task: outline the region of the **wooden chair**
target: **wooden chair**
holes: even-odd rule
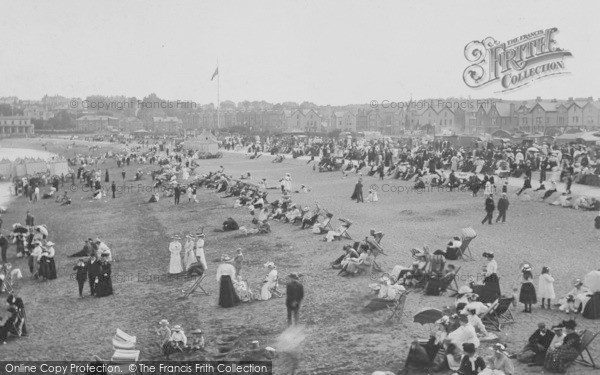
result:
[[[407,296],[409,292],[399,294],[398,298],[394,301],[390,301],[391,303],[387,306],[391,313],[387,320],[387,321],[391,321],[393,319],[398,316],[399,317],[406,316],[404,309],[406,301]]]
[[[598,368],[589,350],[589,346],[599,334],[600,332],[594,333],[588,330],[584,330],[580,335],[581,339],[581,344],[580,349],[579,356],[574,362],[582,365],[587,367],[591,367],[595,369]],[[586,354],[587,358],[583,356]]]
[[[482,317],[480,317],[484,325],[488,326],[492,329],[497,331],[501,331],[503,325],[510,324],[515,322],[511,312],[510,307],[514,301],[514,297],[502,297],[498,299]]]
[[[190,296],[195,290],[199,288],[202,294],[207,295],[209,295],[201,285],[202,281],[206,278],[206,273],[205,273],[200,277],[192,284],[190,288],[186,290],[182,290],[183,294],[184,292],[183,298],[186,298]]]
[[[472,240],[476,238],[477,236],[476,232],[471,228],[464,228],[462,231],[462,238],[461,242],[462,242],[461,246],[458,252],[458,257],[466,261],[474,261],[475,259],[472,254],[469,246]]]
[[[136,336],[132,336],[117,328],[116,333],[112,340],[113,348],[116,350],[129,350],[134,349],[137,340]]]

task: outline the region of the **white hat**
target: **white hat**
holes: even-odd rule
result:
[[[458,294],[464,294],[473,293],[473,291],[469,286],[465,285],[463,285],[463,286],[459,288]]]
[[[55,244],[51,241],[49,241],[45,243],[47,244],[45,245],[50,246],[54,246]]]
[[[221,257],[221,261],[224,262],[231,262],[233,260],[229,255],[225,254],[224,253]]]
[[[267,261],[264,265],[264,267],[275,267],[275,264],[273,262],[269,261],[268,263]]]

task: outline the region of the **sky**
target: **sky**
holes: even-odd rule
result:
[[[122,95],[140,97],[153,93],[167,100],[189,100],[203,104],[217,101],[217,89],[221,101],[265,100],[273,103],[289,101],[337,105],[368,103],[373,100],[405,101],[411,98],[454,97],[521,99],[536,97],[555,98],[600,96],[600,42],[599,1],[466,1],[356,1],[352,0],[320,1],[261,0],[245,1],[113,1],[92,2],[56,1],[3,1],[3,19],[0,23],[0,96],[15,95],[22,99],[40,99],[44,94],[83,98],[89,95]],[[564,61],[569,74],[540,80],[512,92],[497,93],[502,89],[498,83],[473,90],[463,82],[463,72],[470,64],[464,56],[465,46],[472,41],[492,37],[503,42],[537,30],[558,27],[556,44],[574,55]],[[219,85],[210,79],[219,62]]]

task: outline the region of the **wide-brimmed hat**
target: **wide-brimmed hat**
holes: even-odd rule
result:
[[[168,320],[164,319],[162,319],[159,323],[159,325],[169,325],[169,324]]]
[[[224,262],[231,262],[233,260],[229,255],[225,254],[221,255],[221,261]]]
[[[198,232],[197,231],[196,236],[201,237],[205,237],[205,234],[202,232]]]
[[[300,276],[296,273],[292,273],[288,275],[288,278],[296,280],[300,280],[299,279]]]
[[[473,293],[473,289],[466,285],[464,285],[460,287],[458,291],[458,294],[464,294]]]
[[[103,242],[98,238],[97,239],[96,237],[95,242]]]
[[[450,320],[449,316],[445,315],[436,321],[435,320],[435,324],[448,324]]]
[[[182,329],[180,325],[175,325],[172,329],[172,331],[181,331]]]
[[[474,344],[472,343],[463,343],[463,351],[467,353],[475,353],[476,349]]]
[[[46,246],[54,246],[55,245],[52,241],[48,241],[47,243],[46,241]]]
[[[104,251],[101,255],[101,257],[110,257],[110,255],[111,255],[109,251]]]
[[[275,267],[275,264],[273,262],[269,261],[268,263],[267,261],[264,265],[264,267]]]
[[[203,331],[200,329],[195,329],[189,332],[191,334],[203,334]]]
[[[180,240],[181,238],[177,235],[172,235],[171,238],[172,239]]]
[[[503,354],[508,355],[506,351],[506,346],[500,343],[495,343],[491,348],[493,351],[498,352]]]
[[[573,285],[576,286],[583,285],[583,281],[580,279],[576,279],[573,281]]]
[[[532,269],[531,265],[528,264],[524,264],[521,269],[522,272],[531,272],[532,270]]]
[[[491,259],[492,258],[494,258],[494,253],[491,251],[487,251],[489,252],[484,252],[482,255],[483,257]]]

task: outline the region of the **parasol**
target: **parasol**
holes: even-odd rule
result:
[[[43,235],[48,236],[48,229],[47,231],[46,227],[39,225],[41,226],[36,226],[36,230],[37,230],[43,234]]]
[[[444,316],[444,313],[440,310],[431,308],[427,308],[422,310],[413,317],[413,322],[423,324],[421,325],[428,324],[432,324]]]
[[[531,147],[527,149],[527,152],[539,152],[539,149],[535,147]]]
[[[15,233],[28,233],[28,229],[24,227],[16,227],[18,228],[14,228],[13,231]]]
[[[588,287],[592,293],[595,293],[600,291],[600,271],[596,270],[592,271],[585,275],[583,280],[584,284],[584,285]]]

